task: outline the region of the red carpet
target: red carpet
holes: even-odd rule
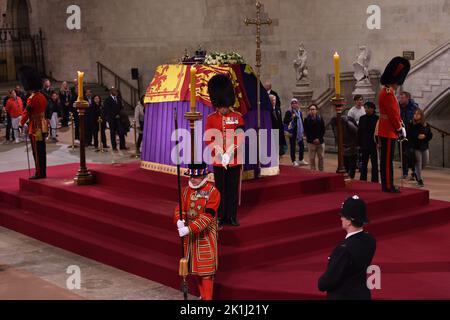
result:
[[[239,213],[241,228],[224,228],[219,235],[219,271],[217,275],[216,297],[222,299],[296,299],[325,297],[317,289],[317,279],[325,268],[329,252],[346,234],[341,230],[338,213],[342,200],[356,193],[368,203],[370,222],[368,229],[379,241],[374,263],[381,267],[381,290],[374,290],[373,297],[380,299],[450,299],[450,203],[430,200],[427,190],[406,189],[399,195],[381,193],[378,185],[358,182],[346,187],[339,175],[315,173],[298,168],[282,167],[280,176],[243,183],[243,203]],[[89,164],[98,182],[95,186],[76,187],[71,180],[78,166],[74,164],[48,168],[49,179],[41,181],[28,181],[26,171],[0,174],[0,225],[28,235],[40,240],[141,276],[178,288],[180,280],[178,276],[179,239],[172,223],[172,216],[177,197],[176,177],[142,170],[134,163],[120,166]]]

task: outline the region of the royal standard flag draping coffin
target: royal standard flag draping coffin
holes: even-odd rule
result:
[[[174,113],[176,112],[179,126],[181,135],[179,149],[182,166],[186,167],[190,160],[190,140],[182,140],[189,131],[189,122],[184,118],[184,114],[190,110],[190,65],[161,65],[156,68],[155,74],[145,94],[145,119],[141,158],[141,167],[145,169],[176,174],[176,153]],[[208,65],[196,65],[197,72],[196,83],[196,108],[202,115],[202,119],[196,122],[196,128],[195,147],[196,159],[202,159],[206,144],[203,137],[206,120],[209,114],[215,112],[210,100],[207,87],[208,81],[216,74],[220,73],[228,75],[232,79],[235,89],[236,103],[233,109],[241,113],[244,117],[247,136],[251,135],[249,129],[253,129],[255,134],[257,129],[256,76],[250,65],[240,64],[235,65],[214,66]],[[261,175],[279,175],[278,156],[278,143],[271,138],[271,110],[269,98],[261,83],[261,130],[261,158]],[[244,179],[251,179],[256,176],[257,169],[255,147],[256,142],[246,137],[245,148]]]

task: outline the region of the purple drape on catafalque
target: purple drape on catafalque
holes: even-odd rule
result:
[[[184,118],[184,114],[190,110],[189,101],[175,101],[173,102],[164,102],[147,104],[145,110],[145,120],[143,136],[143,141],[141,157],[142,161],[155,163],[172,166],[176,165],[171,159],[171,153],[176,143],[171,141],[171,135],[175,128],[174,119],[174,109],[177,108],[178,122],[179,129],[183,128],[189,131],[189,122]],[[197,101],[197,111],[202,113],[201,134],[196,141],[196,147],[199,146],[201,140],[202,149],[196,149],[197,155],[202,153],[206,145],[203,141],[203,132],[208,115],[213,112],[213,109]],[[245,124],[245,129],[254,128],[256,131],[257,125],[257,114],[256,110],[251,110],[244,116]],[[271,129],[272,127],[270,112],[263,110],[261,112],[261,129]],[[251,165],[245,164],[244,170],[255,170],[257,165]],[[271,153],[270,135],[267,143],[268,153]],[[279,164],[271,164],[261,166],[266,167],[276,166]],[[246,141],[246,153],[248,158],[248,141]],[[183,167],[187,166],[182,164]],[[196,132],[196,135],[200,134]]]

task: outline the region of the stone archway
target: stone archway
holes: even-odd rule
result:
[[[450,132],[450,87],[447,87],[438,97],[431,102],[426,112],[427,122],[436,127],[447,132]],[[433,134],[433,139],[430,143],[430,164],[441,168],[444,159],[445,167],[450,167],[450,136],[446,136],[443,140],[442,135],[438,130],[432,130]]]
[[[28,0],[8,0],[7,9],[7,18],[9,23],[9,27],[15,29],[19,29],[22,35],[30,35],[30,22],[29,15],[30,17],[31,8]]]

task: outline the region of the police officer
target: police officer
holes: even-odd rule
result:
[[[364,232],[363,225],[368,223],[365,203],[356,195],[345,200],[340,213],[341,217],[342,227],[347,233],[346,239],[340,245],[334,249],[329,258],[328,266],[326,271],[320,278],[318,282],[318,287],[320,291],[327,292],[327,299],[340,300],[346,299],[355,300],[371,300],[371,294],[367,286],[367,269],[370,265],[376,249],[376,240],[368,233]]]
[[[400,116],[400,109],[398,101],[395,94],[397,88],[403,84],[410,69],[410,65],[409,61],[401,57],[395,57],[388,64],[380,80],[382,87],[378,98],[380,113],[380,118],[377,125],[376,134],[379,138],[380,144],[380,170],[382,189],[383,192],[399,193],[399,189],[394,186],[393,181],[393,159],[396,140],[400,138],[400,140],[406,138],[406,130]]]

